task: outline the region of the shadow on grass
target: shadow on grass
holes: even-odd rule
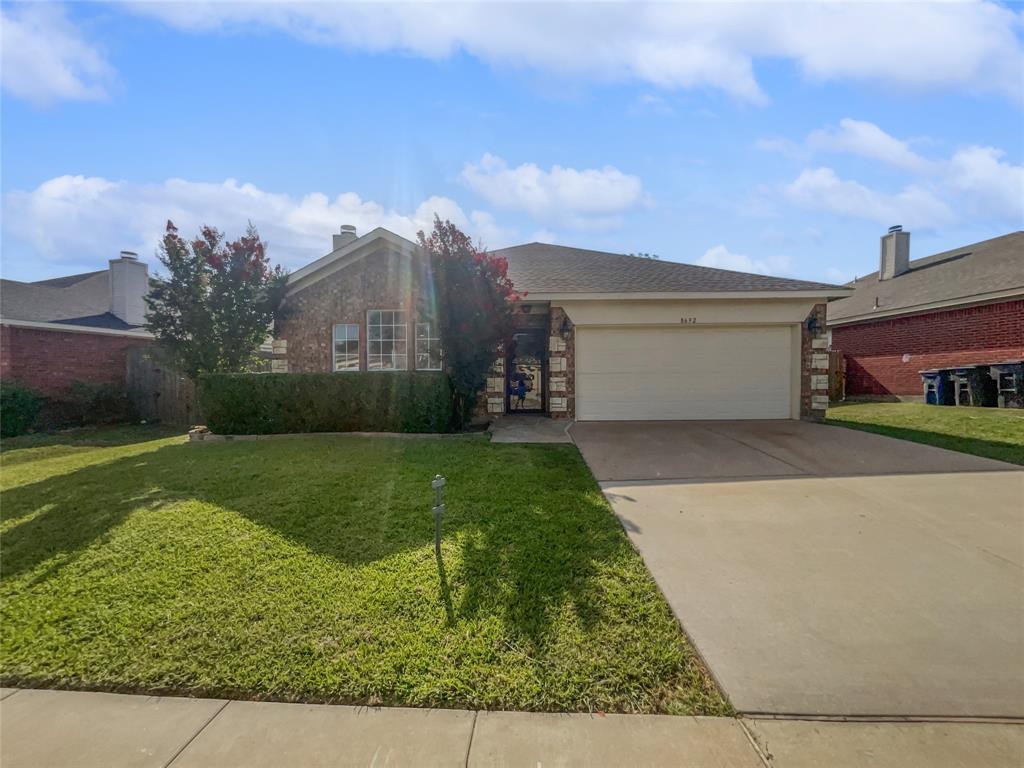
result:
[[[155,425],[69,429],[62,431],[30,434],[12,438],[4,438],[0,443],[0,455],[3,465],[8,467],[37,459],[39,451],[33,449],[47,449],[45,458],[52,459],[80,452],[86,449],[123,446],[172,437],[184,434],[184,428]]]
[[[905,427],[859,422],[828,418],[824,423],[891,437],[1020,465],[1024,465],[1024,446],[1012,443],[973,437],[952,435],[944,433]]]
[[[593,581],[601,565],[631,555],[629,544],[572,446],[494,446],[482,441],[426,441],[344,438],[315,440],[298,439],[215,445],[172,445],[10,489],[3,494],[3,514],[9,528],[0,541],[0,577],[13,578],[48,564],[30,579],[37,584],[76,559],[87,548],[102,541],[131,514],[176,501],[195,499],[235,512],[308,548],[348,566],[363,566],[403,552],[430,546],[433,540],[430,479],[439,472],[448,476],[445,542],[457,542],[458,559],[449,563],[451,574],[438,562],[439,596],[450,624],[482,614],[499,616],[518,640],[543,645],[557,616],[569,604],[585,629],[607,610]]]

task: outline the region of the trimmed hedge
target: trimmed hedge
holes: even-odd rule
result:
[[[123,386],[76,381],[56,396],[45,398],[40,412],[33,426],[38,430],[58,430],[77,427],[129,423],[139,420]]]
[[[448,375],[441,372],[360,372],[354,373],[215,374],[202,375],[199,380],[199,401],[209,429],[218,434],[261,434],[364,431],[371,432],[447,432],[453,429],[453,393]]]
[[[43,398],[33,390],[15,382],[5,381],[0,383],[0,437],[14,437],[25,433],[33,426],[43,404]]]

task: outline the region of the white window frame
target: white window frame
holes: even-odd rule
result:
[[[436,333],[436,322],[427,320],[415,323],[414,344],[414,356],[415,370],[424,371],[439,371],[443,369],[442,354],[439,337]],[[429,361],[432,349],[436,351],[437,363],[436,367],[420,366],[419,359],[421,354],[425,355]],[[420,332],[421,328],[426,328],[425,334],[421,339]],[[425,345],[425,349],[421,353],[421,341]]]
[[[359,372],[361,370],[360,351],[360,326],[356,323],[338,323],[333,326],[332,331],[332,349],[333,371],[341,373]],[[354,358],[355,362],[355,368],[350,366],[339,368],[339,356],[337,346],[339,342],[338,333],[338,328],[346,328],[346,333],[345,337],[342,341],[347,344],[354,341],[356,346]],[[344,354],[345,362],[351,362],[352,358],[351,354],[347,352]],[[351,329],[355,329],[355,334],[354,339],[350,334]]]
[[[405,309],[372,309],[367,311],[367,341],[366,358],[368,371],[408,371],[408,324],[405,319]],[[382,350],[385,342],[391,342],[392,352],[386,356]],[[401,353],[396,353],[395,348],[399,343],[402,349]],[[396,315],[401,316],[401,322],[396,322]],[[384,366],[385,360],[390,360],[390,365]],[[390,333],[390,338],[384,337]],[[379,336],[374,338],[376,332]]]

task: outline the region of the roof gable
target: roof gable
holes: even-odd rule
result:
[[[379,227],[347,243],[293,273],[289,274],[287,292],[294,293],[355,262],[389,246],[400,254],[411,255],[417,247],[415,243],[384,228]]]

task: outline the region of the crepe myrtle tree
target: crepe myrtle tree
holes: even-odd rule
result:
[[[222,232],[204,225],[198,237],[190,242],[183,239],[172,222],[168,221],[157,255],[167,274],[155,280],[147,298],[146,327],[169,354],[177,368],[193,379],[205,372],[241,372],[253,369],[259,347],[267,337],[269,328],[283,297],[287,275],[280,266],[271,267],[266,254],[266,248],[254,226],[250,223],[244,236],[226,243]]]
[[[433,293],[423,301],[433,300],[433,305],[426,308],[427,313],[434,312],[443,351],[444,366],[451,379],[454,399],[453,414],[459,425],[464,425],[472,414],[474,404],[499,349],[511,339],[513,328],[513,303],[526,295],[517,293],[507,273],[507,260],[484,251],[454,224],[435,215],[433,229],[430,234],[418,233],[418,242],[425,256],[425,267],[432,282]]]

